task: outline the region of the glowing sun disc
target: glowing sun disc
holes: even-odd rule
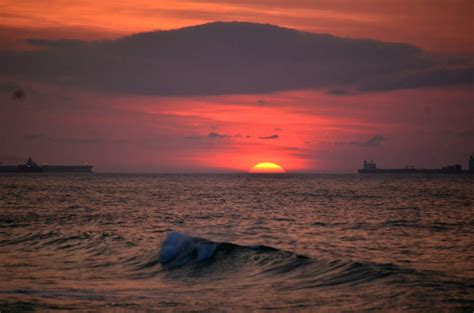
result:
[[[249,173],[286,173],[285,169],[281,166],[278,164],[271,162],[262,162],[255,164],[249,171]]]

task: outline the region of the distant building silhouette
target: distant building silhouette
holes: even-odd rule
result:
[[[474,171],[474,155],[471,155],[469,159],[469,165],[468,167],[470,171]]]

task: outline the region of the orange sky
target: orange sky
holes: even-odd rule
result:
[[[282,26],[313,32],[329,33],[340,36],[369,38],[410,43],[435,52],[470,54],[474,52],[473,19],[474,1],[466,0],[358,0],[296,0],[292,1],[278,0],[251,1],[247,0],[236,1],[198,0],[191,1],[169,0],[152,1],[80,0],[75,1],[61,0],[0,0],[0,41],[3,49],[18,48],[24,38],[72,38],[89,39],[112,38],[127,34],[160,29],[170,29],[214,21],[245,21],[276,24]]]
[[[81,163],[88,161],[96,165],[96,171],[169,172],[246,171],[257,162],[268,161],[278,163],[291,172],[353,172],[365,158],[378,160],[381,166],[399,167],[408,164],[427,167],[435,167],[451,162],[465,164],[472,147],[466,144],[472,140],[472,91],[467,87],[399,91],[387,93],[374,93],[348,97],[332,96],[320,91],[305,90],[256,95],[230,95],[206,97],[160,97],[95,94],[34,84],[24,84],[29,93],[27,100],[20,102],[10,99],[0,109],[0,145],[8,148],[2,154],[4,163],[33,153],[39,162],[58,163]],[[369,141],[378,135],[384,136],[382,141],[372,145]]]

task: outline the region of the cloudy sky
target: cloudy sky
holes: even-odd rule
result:
[[[93,163],[96,171],[160,172],[211,172],[246,171],[255,163],[264,161],[277,162],[289,171],[308,172],[354,172],[365,159],[373,159],[382,167],[401,167],[409,164],[418,167],[437,167],[458,162],[466,168],[469,155],[474,152],[474,23],[474,2],[457,0],[363,0],[355,2],[350,0],[184,1],[174,0],[152,1],[17,1],[0,0],[0,163],[18,163],[30,155],[41,163]]]

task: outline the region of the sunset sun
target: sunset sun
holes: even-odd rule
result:
[[[249,171],[249,173],[286,173],[285,169],[281,166],[278,164],[271,162],[262,162],[255,164]]]

